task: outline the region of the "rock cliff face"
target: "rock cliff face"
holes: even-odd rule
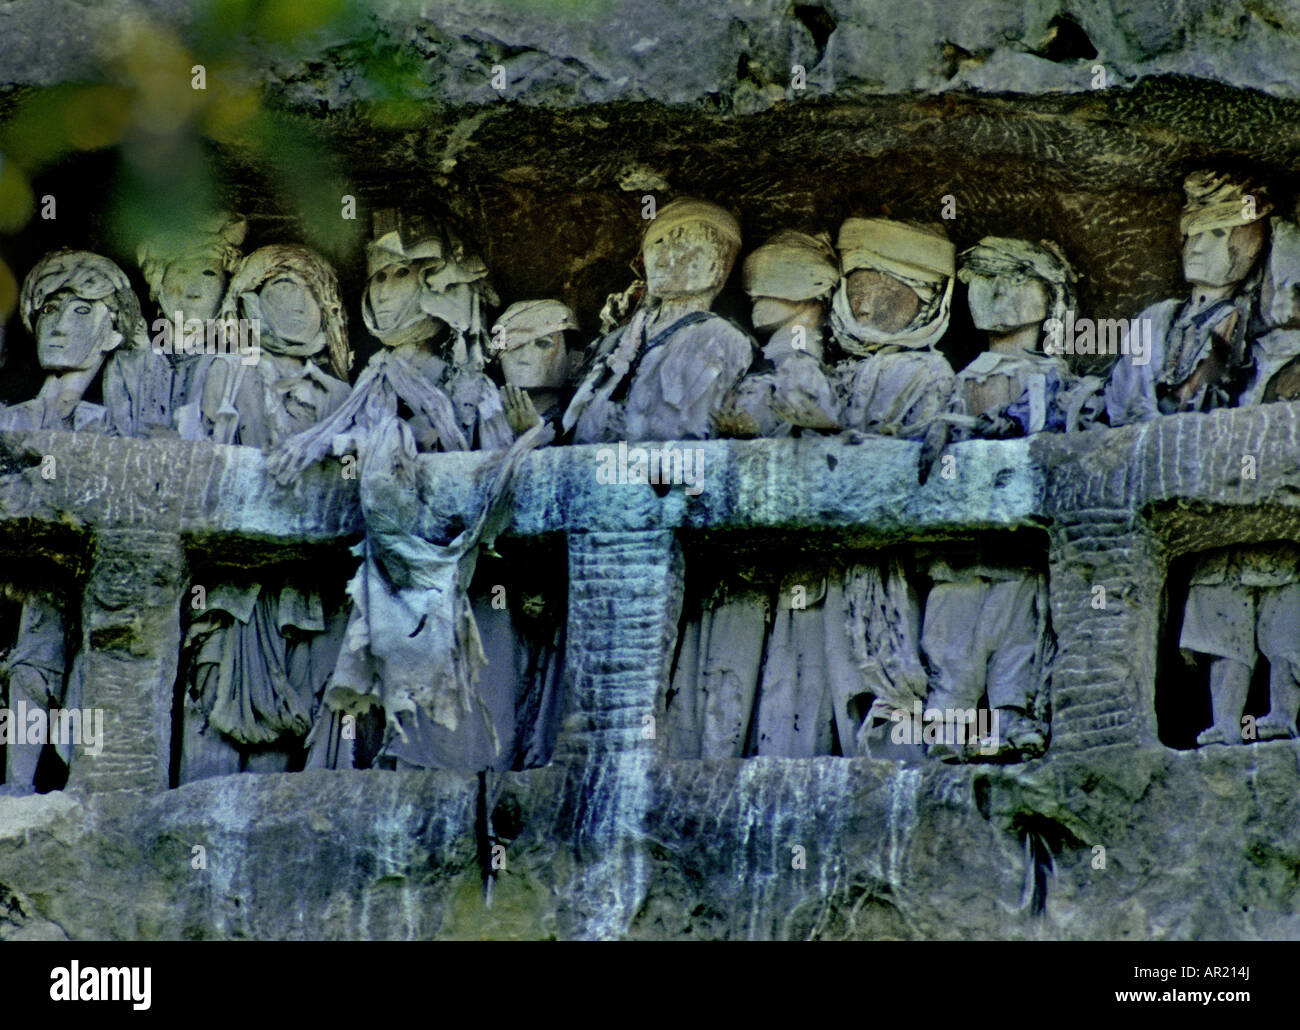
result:
[[[597,482],[595,448],[552,448],[525,459],[504,541],[567,556],[570,708],[551,765],[485,780],[450,772],[328,771],[222,777],[168,790],[171,706],[188,570],[310,560],[353,571],[346,549],[361,530],[355,483],[318,467],[292,492],[275,487],[255,449],[56,434],[0,434],[0,554],[67,578],[79,604],[91,676],[83,704],[106,711],[105,753],[74,760],[67,790],[0,801],[0,939],[183,938],[1300,938],[1300,741],[1176,750],[1158,716],[1205,692],[1169,654],[1178,561],[1205,549],[1300,537],[1300,405],[1273,404],[1074,436],[956,446],[956,476],[916,484],[916,445],[881,439],[706,442],[703,494]],[[1179,290],[1177,212],[1182,174],[1205,160],[1251,169],[1291,197],[1300,167],[1300,14],[1284,4],[960,3],[528,3],[454,1],[429,6],[390,2],[305,31],[292,47],[255,34],[237,48],[247,78],[333,155],[362,206],[400,198],[452,212],[479,241],[502,297],[563,296],[590,327],[607,293],[625,287],[644,195],[704,194],[734,206],[749,242],[789,225],[824,228],[862,211],[933,221],[952,196],[951,237],[962,247],[989,233],[1059,240],[1083,272],[1080,309],[1095,317],[1125,317]],[[1045,558],[1057,652],[1051,680],[1052,735],[1045,757],[1018,765],[959,765],[864,758],[669,760],[655,734],[693,553],[745,558],[1010,537]],[[201,57],[208,25],[186,4],[15,0],[0,7],[0,122],[47,88],[100,76],[112,30],[133,12],[177,33]],[[35,191],[102,179],[63,218],[4,241],[9,266],[24,270],[44,248],[100,232],[108,153],[71,156],[41,173]],[[255,148],[222,146],[227,200],[265,237],[298,216],[268,183]],[[471,454],[421,457],[432,521],[472,510],[485,458]],[[377,51],[411,72],[399,91],[409,117],[386,124],[366,114],[387,95],[366,68]],[[355,253],[342,274],[345,295],[359,294],[362,269]],[[973,354],[969,326],[955,326],[954,365]],[[48,480],[37,467],[51,454],[60,472]]]
[[[1159,668],[1161,612],[1170,562],[1192,549],[1293,535],[1296,407],[1281,403],[1248,411],[1170,417],[1153,426],[1025,442],[959,444],[956,479],[915,487],[913,445],[892,442],[766,441],[703,444],[717,493],[659,495],[649,486],[595,487],[595,447],[553,449],[526,459],[510,533],[545,541],[567,531],[575,695],[554,763],[544,769],[506,774],[488,785],[463,774],[366,771],[233,776],[166,790],[161,734],[144,734],[158,690],[170,696],[171,674],[122,634],[100,640],[98,649],[122,674],[91,685],[86,703],[109,711],[104,755],[76,760],[70,790],[0,802],[5,934],[12,937],[852,937],[1272,937],[1297,935],[1296,744],[1291,740],[1178,752],[1161,744],[1154,706],[1158,680],[1183,688],[1178,669]],[[679,547],[707,534],[711,547],[796,548],[812,529],[855,546],[1045,527],[1058,655],[1052,679],[1053,737],[1046,757],[1020,765],[952,766],[855,758],[668,761],[643,730],[665,676],[681,589]],[[118,460],[134,468],[168,467],[176,479],[163,493],[191,563],[241,536],[260,539],[247,560],[258,562],[349,532],[348,487],[323,471],[305,486],[307,500],[251,488],[236,496],[215,484],[260,481],[262,458],[248,449],[127,441]],[[122,502],[110,467],[97,494],[73,498],[32,471],[5,479],[6,551],[22,549],[33,525],[77,524],[90,556],[87,593],[123,567],[97,556],[149,515]],[[478,455],[423,457],[426,485],[456,510],[471,505]],[[81,437],[9,435],[10,455],[51,452],[75,470]],[[146,583],[173,553],[161,538],[134,549],[128,581]],[[1240,481],[1228,456],[1248,449],[1267,456],[1255,481]],[[1094,584],[1108,587],[1108,607],[1093,608]],[[482,804],[491,804],[493,839],[483,836]]]

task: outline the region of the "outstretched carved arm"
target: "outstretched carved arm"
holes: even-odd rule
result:
[[[268,471],[282,485],[287,485],[308,467],[326,456],[334,448],[335,440],[354,428],[359,413],[364,409],[369,391],[360,389],[367,380],[364,375],[347,400],[331,415],[315,425],[285,440],[273,451],[268,460]],[[355,448],[355,437],[341,452]]]

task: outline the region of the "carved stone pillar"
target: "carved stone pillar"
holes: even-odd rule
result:
[[[682,603],[683,561],[678,541],[672,531],[573,534],[569,538],[569,605],[566,649],[567,715],[557,747],[557,760],[567,764],[560,833],[571,843],[581,874],[566,892],[561,908],[561,934],[567,937],[606,939],[622,935],[643,899],[646,874],[643,827],[651,801],[650,773],[657,746],[657,732]]]
[[[96,534],[92,566],[83,597],[81,670],[84,678],[82,708],[104,710],[102,752],[92,756],[74,748],[68,787],[88,792],[131,791],[159,791],[167,789],[171,740],[173,697],[181,635],[179,615],[181,597],[188,580],[185,555],[177,534],[137,529],[116,529]]]
[[[673,531],[573,534],[569,538],[569,596],[566,652],[567,716],[557,748],[558,757],[583,761],[614,752],[655,751],[660,703],[668,677],[681,609],[683,576],[681,551]]]
[[[1147,534],[1124,510],[1088,509],[1060,517],[1053,535],[1051,588],[1052,616],[1058,649],[1053,668],[1054,705],[1051,748],[1054,753],[1084,751],[1094,747],[1156,740],[1152,687],[1155,674],[1158,620],[1165,571]]]

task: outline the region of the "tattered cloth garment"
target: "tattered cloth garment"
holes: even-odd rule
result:
[[[876,560],[821,572],[813,568],[788,575],[782,583],[765,651],[756,711],[755,751],[762,756],[805,757],[831,753],[832,737],[838,738],[841,755],[866,754],[865,737],[875,721],[897,711],[911,712],[914,700],[924,697],[928,683],[919,652],[920,609],[897,556],[884,553]],[[794,586],[803,586],[802,607],[793,606]],[[871,705],[864,718],[861,711],[869,700]]]
[[[799,416],[798,426],[825,432],[838,432],[841,427],[840,401],[832,380],[832,371],[809,349],[792,347],[790,328],[782,328],[775,333],[763,348],[763,358],[731,391],[724,402],[724,409],[747,417],[752,434],[764,437],[782,437],[791,435],[792,425],[783,418],[784,412],[792,412]],[[820,330],[809,330],[814,335]]]
[[[170,433],[172,429],[172,404],[175,374],[172,365],[165,356],[144,348],[126,350],[120,348],[109,356],[103,374],[102,388],[104,403],[109,413],[110,422],[118,436],[141,437],[156,433]]]
[[[864,357],[843,361],[836,367],[837,387],[843,399],[843,423],[845,428],[878,435],[896,436],[905,439],[920,439],[946,409],[956,380],[950,364],[942,353],[929,349],[895,349],[887,348]]]
[[[670,696],[666,701],[664,734],[669,756],[676,758],[744,758],[762,666],[770,603],[766,592],[745,583],[719,586],[703,604],[700,614],[683,625],[677,659],[671,678]]]
[[[314,646],[323,641],[326,624],[320,595],[288,586],[272,592],[255,583],[243,587],[226,582],[212,588],[207,598],[208,616],[191,627],[191,645],[197,648],[191,704],[205,716],[209,726],[242,746],[267,745],[285,736],[302,738],[310,727],[317,693],[323,678],[312,659]]]
[[[1239,407],[1276,400],[1295,400],[1299,395],[1296,389],[1300,364],[1300,306],[1297,302],[1300,283],[1300,228],[1293,224],[1275,219],[1271,227],[1268,258],[1264,266],[1256,323],[1251,325],[1250,362],[1252,369],[1251,382],[1235,403]]]
[[[1169,299],[1149,306],[1133,321],[1139,325],[1150,322],[1151,350],[1144,364],[1135,363],[1132,355],[1122,355],[1112,367],[1105,389],[1105,401],[1111,427],[1117,427],[1180,411],[1208,411],[1229,405],[1238,380],[1245,375],[1250,358],[1245,343],[1249,308],[1258,272],[1242,288],[1235,298],[1215,301],[1199,308],[1190,300]],[[1179,400],[1175,393],[1207,361],[1214,359],[1221,363],[1216,376],[1206,378],[1187,398]]]
[[[397,416],[400,402],[409,408],[413,418],[428,426],[436,438],[436,449],[446,451],[471,450],[475,443],[488,450],[506,446],[513,438],[498,394],[481,373],[452,369],[446,391],[438,383],[447,380],[445,362],[431,355],[426,363],[439,373],[438,380],[396,352],[381,351],[371,358],[346,401],[330,417],[292,439],[292,446],[321,455],[329,453],[337,438],[343,437],[368,446],[378,428]]]
[[[897,557],[888,557],[876,564],[857,565],[846,571],[844,592],[847,609],[847,630],[853,662],[859,677],[858,690],[875,698],[859,732],[869,728],[874,717],[887,717],[894,711],[912,712],[914,701],[924,699],[929,684],[919,656],[920,607]]]
[[[243,366],[235,355],[202,355],[193,361],[188,371],[188,392],[177,412],[178,429],[183,439],[211,440],[267,449],[322,422],[338,409],[350,394],[348,384],[322,370],[313,361],[267,352],[254,367]],[[215,368],[223,371],[235,416],[228,440],[221,441],[220,414],[204,411],[204,396]]]
[[[52,398],[38,396],[30,400],[0,408],[0,430],[69,430],[76,432],[112,433],[107,409],[101,405],[78,400],[67,417],[60,415],[58,403]]]
[[[1253,287],[1234,298],[1224,298],[1198,309],[1190,300],[1181,310],[1165,336],[1165,353],[1156,385],[1157,402],[1162,413],[1192,410],[1205,410],[1229,406],[1239,378],[1248,360],[1245,339]],[[1213,357],[1221,358],[1223,366],[1216,378],[1203,381],[1190,397],[1180,400],[1174,392],[1189,381],[1203,363]]]
[[[358,714],[376,703],[385,711],[389,734],[405,739],[407,734],[399,716],[421,712],[435,723],[454,732],[467,719],[483,720],[495,753],[499,748],[490,713],[477,688],[486,659],[467,593],[481,540],[495,536],[506,513],[509,484],[519,462],[528,450],[547,441],[553,431],[545,422],[528,431],[508,449],[491,472],[484,501],[474,522],[447,544],[437,544],[417,536],[411,531],[426,500],[420,492],[415,440],[408,425],[394,416],[377,423],[366,436],[359,485],[367,538],[353,551],[364,560],[347,588],[353,606],[342,649],[324,699],[334,711]]]
[[[649,337],[647,330],[652,312],[642,307],[629,324],[596,342],[596,359],[563,416],[564,429],[574,429],[574,442],[706,439],[714,435],[710,415],[721,407],[726,394],[737,384],[754,359],[754,344],[748,334],[724,317],[708,312],[691,312]]]

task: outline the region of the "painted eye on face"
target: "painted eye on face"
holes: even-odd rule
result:
[[[88,315],[91,311],[91,306],[84,304],[80,304],[75,309],[76,313],[83,316]]]
[[[41,309],[41,315],[47,315],[54,314],[57,310],[57,305],[52,302],[46,302]]]

